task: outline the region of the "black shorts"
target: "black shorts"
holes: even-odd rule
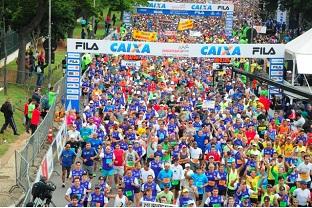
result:
[[[62,171],[63,171],[67,170],[65,171],[70,172],[71,168],[72,167],[68,166],[70,167],[62,166]]]
[[[140,193],[141,192],[141,188],[140,187],[136,187],[135,189],[134,187],[134,191],[135,195],[136,193]]]
[[[258,198],[250,198],[251,203],[254,204],[258,204]]]
[[[198,201],[202,201],[203,199],[203,194],[199,194],[198,199]]]
[[[221,191],[219,188],[219,195],[225,196],[226,194],[226,189],[222,189]]]
[[[228,189],[228,195],[233,197],[235,193],[235,190],[232,190]]]

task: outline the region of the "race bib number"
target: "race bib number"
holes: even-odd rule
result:
[[[170,178],[164,178],[163,181],[163,183],[167,183],[166,184],[170,183]]]
[[[287,207],[287,202],[283,201],[280,202],[280,207]]]
[[[213,204],[213,207],[221,207],[221,204]]]
[[[131,197],[133,194],[133,192],[131,191],[126,191],[126,193],[125,193],[127,197]]]
[[[219,180],[219,185],[224,186],[225,186],[226,182],[225,180]]]
[[[127,164],[127,166],[132,167],[134,167],[134,162],[132,161],[128,161]]]
[[[239,159],[237,161],[238,166],[239,165],[243,164],[243,161]]]
[[[106,164],[112,164],[112,159],[106,159]]]
[[[215,185],[215,181],[209,181],[208,184],[210,186],[214,186]]]
[[[172,185],[178,185],[179,181],[180,180],[173,180],[172,183]]]
[[[302,180],[308,180],[309,176],[309,174],[307,173],[301,173],[300,176]]]

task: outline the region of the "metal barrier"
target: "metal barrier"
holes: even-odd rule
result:
[[[22,188],[26,195],[24,201],[29,202],[30,199],[32,182],[35,180],[35,176],[41,164],[42,157],[38,157],[38,153],[42,150],[43,144],[45,143],[49,129],[53,126],[55,112],[56,106],[63,97],[65,89],[65,78],[63,77],[54,85],[55,89],[58,89],[58,94],[56,100],[49,110],[47,114],[36,130],[33,135],[31,135],[26,144],[24,148],[20,151],[15,151],[15,158],[16,180],[16,185],[11,188],[12,189],[8,192],[12,192],[15,188],[20,187]],[[30,172],[33,171],[33,173]]]

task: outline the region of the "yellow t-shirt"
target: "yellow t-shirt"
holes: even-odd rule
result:
[[[292,157],[290,156],[293,154],[294,150],[293,144],[285,144],[284,149],[284,154],[286,158]]]
[[[140,136],[145,133],[146,133],[146,128],[139,127],[137,131],[137,134]]]
[[[248,184],[250,188],[254,191],[253,194],[251,194],[250,198],[258,198],[258,187],[259,183],[258,185],[260,178],[260,176],[256,176],[255,178],[249,177],[247,179],[247,186]]]

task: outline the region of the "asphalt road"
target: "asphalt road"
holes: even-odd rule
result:
[[[59,163],[55,164],[54,165],[54,171],[50,179],[56,186],[56,190],[53,192],[53,196],[52,200],[56,206],[57,207],[65,207],[68,203],[65,199],[65,194],[67,190],[71,185],[71,184],[68,180],[65,187],[66,188],[62,188],[62,184],[61,175],[61,167]],[[93,190],[94,190],[94,186],[98,183],[98,177],[100,176],[100,172],[98,170],[96,173],[96,177],[91,181],[92,189]],[[109,202],[108,206],[112,208],[114,199],[110,199]],[[114,192],[116,191],[112,190],[113,193],[116,193]]]

